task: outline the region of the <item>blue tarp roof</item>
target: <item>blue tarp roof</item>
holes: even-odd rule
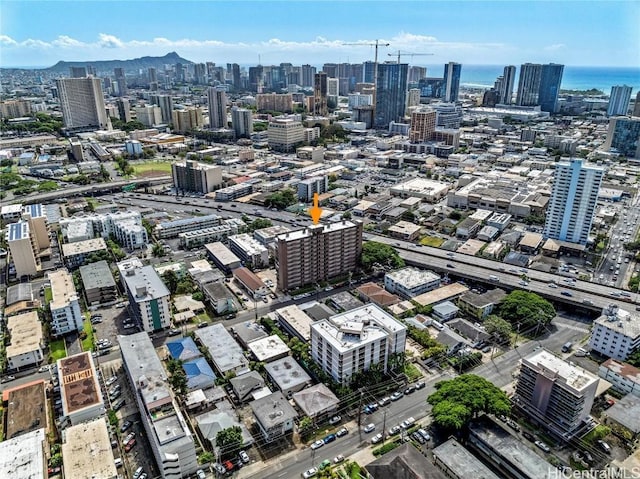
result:
[[[187,361],[201,356],[202,355],[191,337],[187,337],[166,343],[166,345],[172,358]]]
[[[205,358],[201,357],[200,358],[184,363],[183,368],[187,377],[187,386],[189,390],[200,389],[206,388],[214,385],[215,383],[216,376],[212,369],[207,362]]]

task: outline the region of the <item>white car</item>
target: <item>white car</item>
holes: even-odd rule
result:
[[[313,477],[316,476],[317,472],[318,472],[317,468],[313,467],[312,468],[302,473],[302,476],[304,479],[308,479]]]
[[[371,423],[365,426],[363,430],[364,430],[365,433],[369,433],[375,430],[376,427],[375,424]]]
[[[242,449],[239,453],[239,456],[243,463],[249,463],[250,461],[250,459],[247,453],[243,450]]]
[[[311,449],[315,450],[321,447],[325,444],[323,440],[318,440],[311,444]]]
[[[196,471],[197,478],[200,479],[206,479],[206,475],[204,471],[201,469],[200,469]]]
[[[545,452],[550,452],[550,448],[546,444],[539,440],[537,440],[536,442],[535,440],[535,445],[539,448]]]
[[[371,439],[372,444],[376,444],[382,441],[383,437],[384,436],[380,433],[378,433]]]
[[[108,386],[109,386],[117,381],[117,376],[113,376],[111,377],[105,381],[105,385]]]
[[[345,459],[346,458],[342,455],[335,456],[333,460],[334,464],[338,464],[344,461]]]

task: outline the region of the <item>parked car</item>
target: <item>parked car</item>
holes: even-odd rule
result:
[[[405,420],[401,422],[400,426],[405,429],[409,428],[415,424],[415,418],[411,417],[410,417]]]
[[[375,430],[376,426],[374,425],[376,424],[370,423],[366,425],[363,430],[364,430],[365,433],[369,433]]]
[[[242,461],[242,462],[247,463],[251,462],[250,461],[249,455],[243,450],[242,449],[239,453],[239,456]]]
[[[127,420],[127,421],[124,422],[121,427],[120,430],[123,434],[125,432],[132,426],[132,422]]]
[[[226,471],[225,467],[221,464],[217,462],[215,462],[214,464],[213,462],[213,467],[216,473],[219,474],[225,474],[226,472]]]
[[[344,461],[345,459],[346,458],[342,455],[339,455],[333,458],[333,460],[334,464],[338,464]]]
[[[308,470],[302,473],[302,477],[305,479],[308,479],[316,476],[318,469],[314,467],[313,467]],[[236,205],[231,205],[234,206]]]
[[[382,441],[383,437],[384,436],[380,433],[378,433],[371,439],[371,443],[374,444],[376,444]]]
[[[522,434],[524,438],[525,438],[530,441],[535,441],[535,436],[527,431],[524,431]]]
[[[431,439],[430,435],[426,430],[421,428],[417,432],[423,437],[425,441],[429,441]]]
[[[410,385],[404,390],[404,394],[407,395],[413,393],[415,391],[415,387],[414,385]]]
[[[169,335],[167,336],[172,336],[179,335],[180,333],[180,329],[170,329],[167,334]]]
[[[311,449],[315,450],[321,447],[325,444],[323,440],[318,440],[311,444]]]
[[[322,471],[322,470],[326,469],[331,466],[331,461],[327,459],[325,459],[319,464],[318,469]]]
[[[421,434],[420,434],[416,431],[411,434],[411,438],[412,438],[417,441],[421,444],[425,444],[425,440]]]
[[[4,383],[12,381],[16,379],[15,376],[9,375],[10,376],[6,376],[0,380],[1,383]]]
[[[124,447],[125,452],[129,452],[136,444],[136,439],[134,438]]]
[[[422,381],[415,383],[415,389],[418,390],[424,388],[426,385],[426,383]]]
[[[330,425],[334,425],[340,423],[341,419],[342,420],[341,416],[337,415],[330,418],[329,423]]]
[[[545,452],[550,452],[550,448],[546,444],[539,440],[536,440],[534,444],[539,448]]]
[[[334,434],[330,434],[323,438],[324,445],[325,444],[327,444],[336,440],[337,438],[338,437]]]
[[[198,469],[196,472],[196,475],[198,479],[206,479],[206,475],[204,471],[202,469]]]
[[[105,381],[105,386],[110,386],[117,381],[117,376],[114,375]]]
[[[396,392],[395,392],[390,396],[391,401],[396,401],[403,397],[403,393],[399,391]]]
[[[396,425],[395,425],[388,430],[388,434],[391,435],[395,435],[400,433],[402,429],[400,426]]]
[[[386,397],[382,398],[378,403],[380,407],[383,407],[387,405],[391,401],[389,396]]]
[[[348,434],[348,432],[347,428],[344,427],[342,428],[336,432],[336,436],[338,437],[342,437]]]
[[[610,454],[611,453],[611,449],[610,445],[606,442],[602,440],[598,440],[597,443],[602,450],[606,453]]]

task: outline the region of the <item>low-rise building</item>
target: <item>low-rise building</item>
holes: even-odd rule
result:
[[[254,238],[261,244],[265,247],[267,247],[272,244],[275,243],[277,236],[284,234],[290,231],[290,228],[283,226],[279,225],[275,225],[270,227],[258,229],[253,232]]]
[[[365,466],[369,478],[374,479],[402,478],[413,479],[417,478],[432,479],[445,479],[448,477],[443,473],[415,447],[409,443],[405,443],[380,457],[374,461]]]
[[[43,351],[45,346],[41,322],[36,311],[32,311],[8,317],[6,326],[9,334],[9,343],[5,346],[5,350],[8,370],[19,370],[36,365],[43,361],[44,357]]]
[[[256,300],[264,297],[268,295],[269,291],[267,287],[259,277],[249,269],[244,267],[234,269],[233,274],[236,280],[250,296]]]
[[[225,285],[224,282],[212,282],[201,285],[202,292],[204,293],[205,300],[209,303],[216,314],[220,315],[226,313],[235,312],[238,308],[236,304],[235,296],[231,292]]]
[[[441,280],[440,276],[431,271],[418,269],[413,267],[407,267],[396,271],[387,273],[386,272],[384,281],[385,289],[393,294],[397,294],[407,299],[410,299],[418,295],[437,288],[440,286]]]
[[[253,184],[248,182],[244,182],[226,187],[218,190],[215,193],[215,201],[232,201],[247,195],[251,194],[253,191]]]
[[[244,265],[251,268],[263,268],[269,266],[269,254],[267,249],[255,239],[248,234],[244,233],[228,237],[230,250],[239,257]]]
[[[486,319],[493,311],[506,295],[506,292],[500,289],[492,289],[494,290],[489,290],[484,293],[476,293],[468,291],[458,298],[457,305],[461,310],[470,316],[477,319],[482,320]]]
[[[66,243],[61,245],[63,259],[66,266],[71,270],[75,269],[84,264],[88,256],[94,253],[107,252],[107,245],[103,238],[96,238],[70,243]]]
[[[155,228],[156,237],[163,239],[178,237],[180,233],[205,229],[220,225],[222,222],[222,217],[215,214],[209,214],[211,215],[197,216],[159,223]]]
[[[500,479],[497,475],[483,463],[472,454],[453,437],[437,447],[433,449],[433,456],[434,464],[442,470],[448,478],[455,479],[467,479],[473,477],[480,477],[484,479]]]
[[[410,180],[398,184],[390,188],[390,193],[395,196],[398,196],[402,198],[415,197],[420,198],[428,202],[437,202],[446,196],[450,186],[446,183],[424,178],[417,177]]]
[[[180,245],[188,249],[204,245],[211,242],[225,240],[230,235],[237,233],[237,229],[233,228],[228,224],[223,224],[193,231],[183,232],[178,234]]]
[[[223,376],[230,372],[238,373],[248,369],[248,361],[244,354],[242,349],[226,329],[222,323],[218,323],[202,328],[197,329],[195,332],[196,340],[208,351],[215,368]]]
[[[336,396],[325,384],[320,383],[302,390],[293,394],[292,398],[298,408],[306,416],[312,418],[317,418],[323,416],[328,416],[337,411],[340,404],[340,400]]]
[[[106,412],[100,384],[97,375],[91,352],[83,352],[58,360],[57,364],[62,403],[63,416],[69,424],[74,425],[103,416]]]
[[[227,274],[231,273],[234,269],[239,268],[242,264],[241,260],[228,248],[222,242],[215,242],[213,243],[205,244],[205,248],[209,257],[217,267]]]
[[[294,304],[276,310],[275,313],[278,323],[283,330],[288,334],[296,337],[305,342],[309,342],[311,335],[311,325],[314,320],[296,305]]]
[[[118,476],[106,421],[103,417],[98,419],[69,427],[64,432],[64,441],[62,445],[62,454],[65,477],[77,479],[117,479]]]
[[[289,356],[290,349],[278,335],[273,335],[252,341],[247,346],[258,362],[270,362]]]
[[[85,298],[88,305],[94,305],[108,303],[116,300],[118,296],[118,290],[109,266],[107,262],[103,260],[97,262],[88,264],[80,267],[80,274],[84,288]]]
[[[49,454],[49,446],[47,440],[47,436],[44,428],[40,428],[33,431],[0,442],[0,477],[15,479],[44,479],[48,478],[47,469],[47,458]]]
[[[622,394],[633,394],[640,397],[640,369],[623,362],[620,362],[613,359],[609,359],[600,365],[598,373],[600,377],[611,383],[613,389]]]
[[[290,399],[292,394],[302,390],[312,384],[312,379],[294,358],[287,356],[266,364],[265,369],[269,381],[286,396]]]
[[[631,353],[640,348],[640,316],[636,311],[632,312],[621,309],[614,305],[610,305],[603,310],[603,315],[598,318],[594,321],[589,344],[589,348],[605,356],[616,359],[621,361],[625,361]]]
[[[445,301],[433,306],[432,313],[437,320],[441,322],[445,322],[453,319],[458,315],[459,309],[453,302],[449,301]]]
[[[619,400],[612,406],[603,412],[601,418],[604,424],[610,427],[614,434],[625,439],[627,443],[637,446],[640,436],[640,397],[636,394],[628,394]]]
[[[420,235],[421,226],[415,224],[410,222],[404,221],[399,221],[387,229],[390,236],[401,239],[405,241],[412,241],[417,240]]]
[[[60,336],[73,331],[80,331],[83,327],[83,317],[81,313],[79,302],[79,298],[75,288],[72,275],[65,269],[61,269],[54,272],[50,272],[47,274],[51,289],[52,299],[49,304],[52,320],[51,319],[52,336]]]
[[[284,436],[292,432],[294,427],[294,421],[298,416],[295,410],[285,398],[281,392],[276,392],[268,396],[251,402],[250,405],[260,431],[265,442],[271,442]]]
[[[23,385],[10,388],[3,391],[2,400],[6,405],[6,419],[4,433],[4,439],[6,440],[35,431],[42,428],[48,431],[52,420],[49,416],[49,411],[46,394],[49,383],[42,380],[35,380]],[[0,443],[0,452],[3,446]]]
[[[231,378],[229,381],[237,398],[238,402],[243,403],[256,399],[253,394],[263,390],[265,386],[265,381],[261,374],[256,371],[250,371],[250,372]]]
[[[404,352],[405,348],[407,328],[379,307],[375,305],[366,305],[360,308],[335,315],[327,320],[321,320],[311,325],[311,356],[325,372],[329,374],[338,382],[344,385],[348,384],[353,374],[369,368],[374,364],[380,364],[383,371],[388,371],[389,361],[392,355]]]

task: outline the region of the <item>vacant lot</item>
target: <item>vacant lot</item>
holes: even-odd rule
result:
[[[444,243],[444,239],[436,237],[426,236],[419,240],[421,244],[425,246],[435,247],[439,247]]]
[[[64,339],[52,341],[51,340],[50,345],[51,357],[53,361],[56,361],[65,357],[66,357],[66,349]]]
[[[140,176],[157,176],[166,175],[171,173],[171,162],[146,162],[142,163],[132,164],[134,170],[134,174]]]

